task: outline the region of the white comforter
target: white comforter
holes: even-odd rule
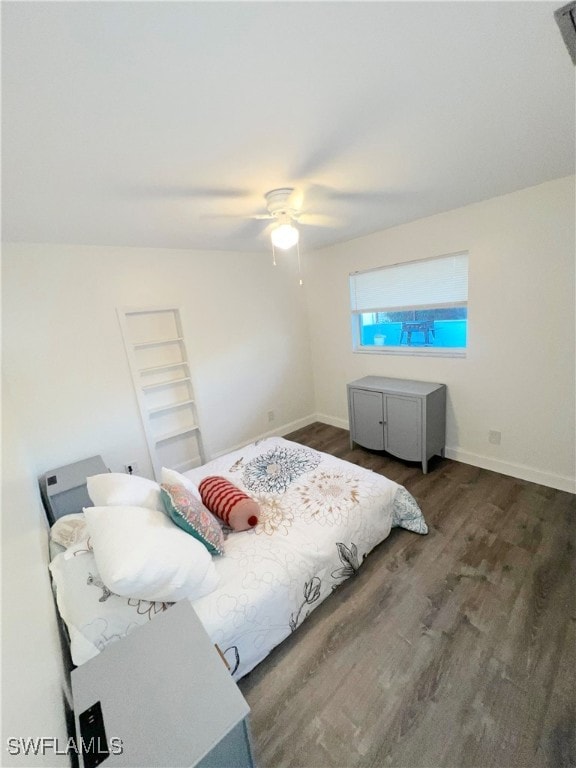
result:
[[[192,604],[211,638],[223,651],[236,679],[246,674],[299,625],[344,580],[354,574],[370,550],[387,537],[392,526],[401,526],[422,534],[428,531],[415,499],[400,485],[368,470],[280,438],[269,438],[220,458],[185,474],[197,484],[205,475],[222,475],[256,499],[262,511],[258,527],[244,532],[228,532],[224,555],[214,559],[221,582],[215,591]],[[70,632],[72,659],[78,665],[99,652],[107,644],[129,633],[133,628],[168,608],[168,604],[124,599],[108,592],[98,577],[92,553],[82,543],[82,535],[76,535],[73,547],[55,557],[51,564],[59,608]]]

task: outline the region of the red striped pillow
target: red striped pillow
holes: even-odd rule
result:
[[[242,531],[253,527],[258,524],[260,510],[257,502],[242,491],[225,478],[216,476],[208,476],[201,481],[198,487],[204,505],[227,525],[236,531]]]

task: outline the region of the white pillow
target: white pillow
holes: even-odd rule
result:
[[[85,518],[83,513],[73,513],[63,516],[56,520],[50,530],[50,539],[57,544],[66,549],[76,547],[79,545],[86,546],[88,541],[89,535],[86,528]]]
[[[201,500],[201,496],[197,486],[188,478],[184,475],[174,470],[162,467],[161,474],[163,484],[170,484],[168,485],[178,484],[183,486],[198,499]]]
[[[211,555],[203,544],[179,528],[164,513],[147,508],[129,506],[115,507],[85,507],[84,512],[97,567],[103,583],[115,594],[150,601],[174,602],[184,598],[196,599],[208,594],[216,588],[219,580]]]
[[[104,473],[86,478],[88,494],[94,506],[124,506],[145,507],[163,512],[165,511],[161,496],[160,487],[158,483],[143,477],[121,473]]]

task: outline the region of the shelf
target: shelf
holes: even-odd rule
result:
[[[156,444],[167,441],[176,437],[195,432],[199,430],[199,427],[196,425],[190,425],[192,426],[177,429],[167,433],[157,436],[155,439]]]
[[[145,373],[149,373],[164,370],[168,370],[172,368],[188,365],[187,361],[183,360],[177,362],[144,368],[139,368],[138,371],[141,374]]]
[[[156,481],[160,482],[163,466],[197,466],[205,461],[201,432],[198,421],[189,357],[179,307],[173,306],[119,307],[117,311],[143,428]]]
[[[194,399],[188,399],[186,400],[177,402],[161,406],[154,407],[148,409],[148,414],[152,415],[182,407],[186,405],[194,404]]]
[[[138,342],[133,342],[134,349],[154,346],[182,342],[183,340],[180,336],[175,338],[169,338],[165,339],[153,340]]]
[[[190,377],[180,377],[180,378],[168,380],[151,384],[141,385],[141,389],[144,391],[147,391],[168,386],[176,385],[177,384],[191,381]]]

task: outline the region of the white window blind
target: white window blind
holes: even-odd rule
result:
[[[394,265],[350,274],[351,308],[355,313],[409,310],[417,309],[422,307],[431,308],[451,307],[466,305],[468,298],[468,253],[460,253]]]

